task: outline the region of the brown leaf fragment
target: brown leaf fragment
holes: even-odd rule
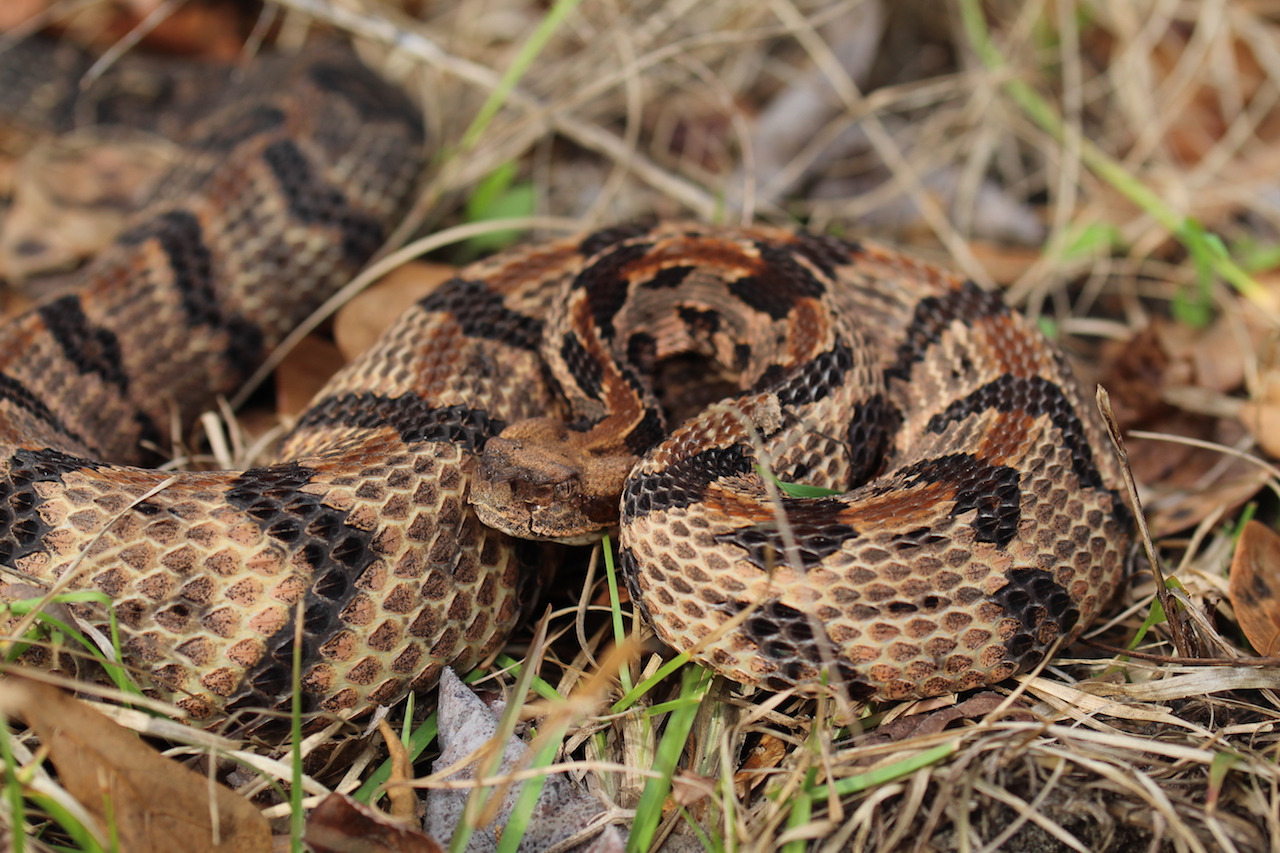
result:
[[[1260,358],[1259,388],[1255,398],[1244,402],[1241,406],[1239,414],[1241,422],[1251,431],[1260,446],[1271,456],[1280,458],[1280,344],[1273,339]]]
[[[339,348],[347,359],[352,359],[370,346],[388,326],[413,304],[436,289],[440,284],[452,277],[456,271],[454,267],[436,263],[410,262],[390,272],[345,305],[337,314],[334,321],[334,336]]]
[[[346,360],[334,344],[316,335],[309,335],[301,340],[289,353],[277,368],[275,375],[277,414],[284,416],[295,416],[301,413],[334,373],[343,366]]]
[[[265,853],[272,848],[268,822],[252,804],[230,790],[156,752],[135,735],[60,690],[18,674],[8,672],[0,682],[0,714],[21,719],[38,735],[58,773],[60,782],[71,795],[106,828],[109,821],[119,838],[119,848],[134,853]]]
[[[1268,656],[1280,653],[1280,535],[1260,522],[1251,519],[1246,525],[1239,539],[1230,569],[1229,596],[1238,623],[1253,648],[1259,655]]]
[[[339,794],[329,794],[309,816],[304,839],[314,853],[443,853],[443,848],[429,836],[417,829]]]
[[[1245,401],[1240,407],[1240,420],[1251,432],[1262,449],[1272,457],[1280,458],[1280,399],[1265,399],[1258,401]]]
[[[715,792],[716,778],[694,773],[690,771],[681,771],[672,779],[672,787],[671,798],[676,805],[688,807],[704,801]]]
[[[1208,516],[1230,510],[1251,498],[1266,481],[1266,472],[1248,461],[1224,455],[1220,450],[1181,443],[1179,437],[1226,446],[1237,446],[1246,428],[1258,426],[1247,421],[1248,407],[1228,395],[1243,382],[1245,357],[1253,344],[1254,332],[1241,336],[1231,323],[1221,320],[1206,329],[1192,329],[1159,319],[1125,343],[1108,346],[1099,381],[1109,392],[1117,419],[1124,430],[1144,430],[1169,436],[1168,440],[1132,437],[1127,441],[1130,465],[1137,480],[1148,488],[1143,500],[1151,533],[1156,539],[1194,526]]]
[[[986,240],[975,240],[970,243],[970,248],[974,256],[995,282],[1004,285],[1011,284],[1043,258],[1043,252],[1038,248],[1016,245]]]
[[[958,704],[919,714],[915,714],[900,718],[880,727],[877,733],[894,742],[933,735],[943,731],[952,723],[959,720],[978,719],[994,712],[1006,701],[1005,697],[990,691],[984,691]],[[1034,720],[1034,717],[1015,703],[1003,715],[1003,719]]]
[[[412,789],[401,784],[409,781],[412,777],[412,769],[410,756],[404,744],[396,735],[385,718],[378,721],[378,728],[388,748],[392,765],[387,794],[392,806],[391,814],[398,820],[409,820],[415,817],[417,800]]]
[[[746,756],[741,767],[734,777],[735,786],[740,796],[745,796],[752,789],[769,780],[770,776],[769,771],[779,767],[786,757],[789,744],[774,735],[763,733],[758,743]]]
[[[32,17],[42,11],[46,5],[45,0],[8,0],[10,1],[0,5],[0,31],[6,31],[26,22]]]

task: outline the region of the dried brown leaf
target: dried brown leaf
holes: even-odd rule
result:
[[[676,774],[672,780],[671,798],[672,804],[685,807],[691,807],[704,801],[715,793],[717,778],[691,772],[684,770]]]
[[[417,801],[413,790],[401,784],[410,781],[412,777],[412,763],[407,749],[404,744],[396,735],[385,718],[378,721],[378,728],[386,744],[392,764],[387,795],[391,802],[393,817],[400,820],[409,820],[415,816]]]
[[[1009,284],[1015,281],[1036,263],[1042,260],[1043,252],[1037,248],[1018,246],[984,240],[975,240],[970,243],[970,249],[976,259],[994,281],[1000,284]]]
[[[1280,458],[1280,400],[1262,400],[1260,401],[1245,401],[1240,408],[1240,420],[1251,432],[1262,449],[1270,456]]]
[[[746,756],[741,767],[734,777],[735,786],[740,796],[745,796],[749,790],[755,788],[770,779],[769,771],[779,767],[788,755],[788,743],[773,735],[765,733],[760,736],[759,742]]]
[[[315,853],[443,853],[443,848],[430,837],[417,829],[339,794],[331,794],[309,815],[304,840]]]
[[[1260,522],[1251,519],[1246,525],[1238,541],[1230,572],[1229,595],[1239,625],[1252,646],[1259,655],[1268,656],[1280,653],[1280,535]]]
[[[368,348],[386,328],[414,303],[431,292],[455,274],[455,268],[447,265],[421,262],[410,262],[394,270],[346,304],[337,314],[334,321],[334,336],[339,348],[347,359],[351,359]]]
[[[305,409],[312,399],[346,361],[343,355],[333,343],[315,335],[309,335],[301,340],[289,353],[276,370],[275,376],[277,413],[286,416],[295,416]]]
[[[46,747],[64,788],[105,826],[113,825],[122,849],[137,853],[265,853],[271,849],[270,827],[256,807],[232,791],[157,753],[133,733],[119,726],[62,691],[19,674],[7,673],[0,683],[0,713],[23,719]]]
[[[1261,366],[1257,397],[1242,404],[1239,415],[1241,421],[1252,433],[1260,446],[1271,456],[1280,458],[1280,346],[1273,338],[1260,357]]]
[[[0,6],[0,31],[4,31],[25,23],[33,16],[43,11],[47,4],[44,0],[9,0]]]

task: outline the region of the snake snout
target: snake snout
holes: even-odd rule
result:
[[[574,521],[582,491],[580,470],[567,453],[541,442],[498,436],[486,442],[471,488],[471,502],[486,525],[520,538],[564,540],[580,532],[573,528],[582,526]]]

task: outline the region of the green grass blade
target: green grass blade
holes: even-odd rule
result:
[[[824,799],[833,792],[838,796],[846,796],[879,786],[906,776],[921,768],[934,764],[955,753],[959,748],[959,742],[955,741],[938,745],[883,767],[842,779],[830,785],[821,785],[812,789],[811,796],[815,799]]]
[[[631,853],[642,853],[650,848],[662,819],[662,807],[671,789],[673,778],[680,758],[683,752],[699,708],[711,683],[711,673],[704,669],[692,667],[684,671],[680,697],[684,702],[671,713],[656,752],[653,769],[659,775],[648,779],[636,808],[636,815],[626,849]]]
[[[527,39],[502,77],[498,85],[488,97],[464,134],[459,147],[463,153],[473,148],[525,73],[559,27],[573,10],[579,5],[580,0],[558,0]]]
[[[1124,166],[1087,139],[1079,141],[1079,158],[1087,168],[1138,206],[1181,242],[1196,263],[1227,281],[1242,294],[1262,305],[1269,304],[1266,292],[1245,270],[1233,261],[1217,238],[1209,239],[1202,225],[1191,217],[1178,214],[1156,193],[1143,183]],[[1061,143],[1066,137],[1064,122],[1052,105],[1024,80],[1012,76],[1002,84],[1006,95],[1039,127]],[[980,0],[958,0],[964,29],[974,50],[987,68],[993,70],[1005,68],[1008,63],[991,37]]]

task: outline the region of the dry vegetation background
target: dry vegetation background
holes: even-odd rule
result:
[[[633,831],[630,850],[1270,850],[1280,848],[1280,777],[1277,736],[1280,636],[1280,540],[1276,533],[1280,420],[1280,4],[1263,0],[969,0],[852,0],[848,2],[669,0],[559,4],[503,0],[387,5],[293,0],[259,11],[228,2],[10,3],[0,9],[0,26],[12,33],[49,25],[99,49],[128,46],[146,30],[141,50],[236,59],[247,36],[287,49],[309,36],[340,29],[356,36],[367,59],[421,98],[438,148],[424,172],[422,199],[401,236],[437,235],[435,261],[449,264],[490,249],[495,241],[465,242],[455,227],[507,214],[543,218],[526,237],[642,216],[787,223],[900,244],[1001,288],[1076,357],[1081,379],[1106,386],[1122,428],[1169,594],[1154,605],[1158,582],[1144,553],[1103,623],[1041,671],[977,695],[879,707],[850,720],[835,705],[671,677],[624,710],[610,713],[623,691],[609,659],[608,598],[600,570],[555,584],[548,617],[516,636],[505,653],[570,700],[550,703],[509,671],[485,684],[528,712],[536,730],[563,729],[554,773],[596,804],[597,821]],[[387,749],[379,735],[335,726],[308,740],[307,796],[356,790]],[[343,358],[323,335],[283,368],[278,381],[284,411],[305,401],[316,367]],[[260,775],[289,781],[288,754],[227,777],[276,819],[289,811]],[[415,265],[338,319],[341,328],[374,324],[394,291],[417,293],[427,272]],[[638,645],[626,663],[633,684],[658,667],[660,649]],[[71,843],[37,813],[20,818],[6,797],[5,814],[52,843]],[[645,784],[668,756],[673,766],[673,796],[645,799]],[[235,746],[198,740],[173,758],[205,769],[201,754]],[[15,212],[0,247],[42,231]],[[27,736],[10,744],[6,766],[35,766]],[[427,778],[434,745],[403,776]],[[23,784],[58,786],[43,770]],[[282,752],[251,744],[244,755]]]

